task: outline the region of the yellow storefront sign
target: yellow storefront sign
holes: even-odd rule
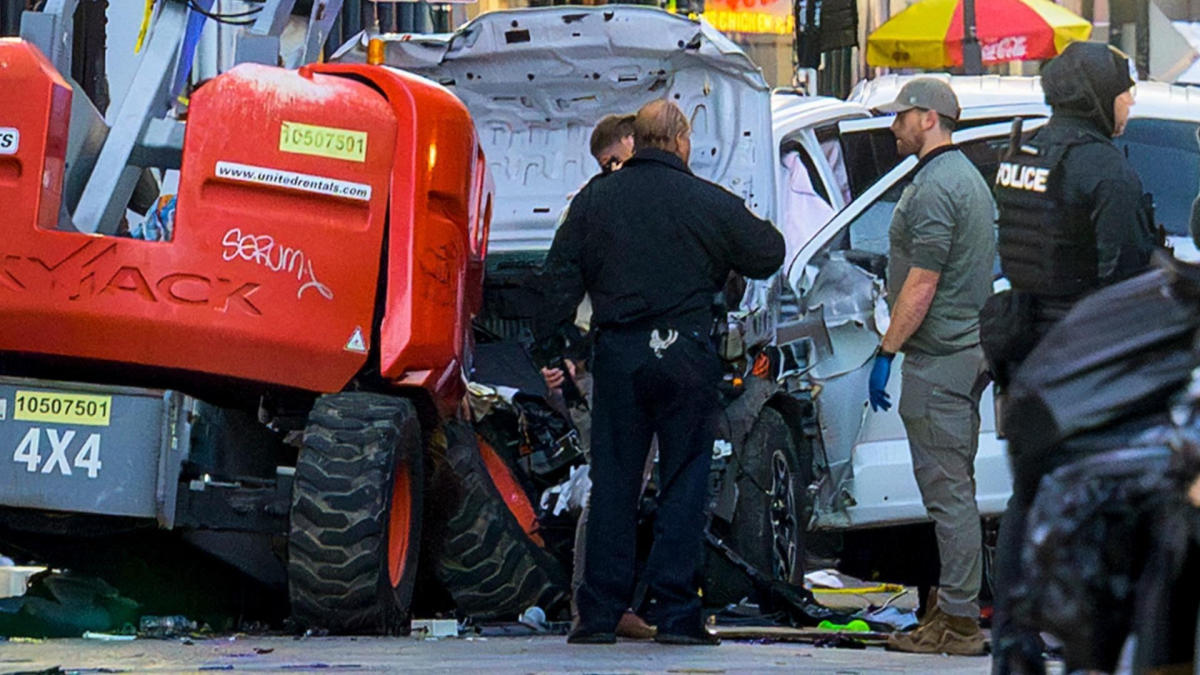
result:
[[[760,33],[769,34],[792,34],[795,29],[795,17],[790,13],[782,15],[740,10],[714,10],[706,10],[702,16],[720,32]]]

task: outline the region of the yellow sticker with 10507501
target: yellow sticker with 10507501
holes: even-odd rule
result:
[[[22,421],[99,426],[109,426],[112,412],[112,396],[61,392],[25,390],[16,390],[12,419]]]
[[[365,161],[368,132],[305,124],[296,122],[282,121],[281,126],[279,147],[280,151],[334,158],[360,162]]]

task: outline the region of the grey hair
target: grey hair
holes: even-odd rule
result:
[[[634,123],[634,132],[636,149],[655,148],[671,152],[676,150],[676,140],[679,136],[690,133],[690,125],[682,110],[674,103],[665,99],[657,99],[644,105],[637,113]]]

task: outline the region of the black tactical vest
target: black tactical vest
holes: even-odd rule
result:
[[[1094,140],[1079,137],[1062,143],[1024,145],[1001,162],[996,179],[994,193],[999,212],[998,247],[1003,272],[1015,289],[1041,296],[1063,297],[1081,295],[1098,287],[1098,256],[1094,226],[1086,205],[1067,205],[1063,188],[1064,158],[1071,148]]]

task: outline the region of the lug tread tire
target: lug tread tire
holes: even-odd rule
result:
[[[437,576],[452,596],[460,613],[479,621],[513,619],[530,606],[539,606],[550,616],[567,604],[568,579],[559,562],[529,538],[506,505],[487,472],[474,433],[465,425],[448,425],[448,466],[461,487],[461,504],[448,523],[448,535],[438,562]]]
[[[368,633],[395,634],[405,632],[418,553],[423,481],[421,431],[416,409],[410,401],[386,395],[354,392],[319,397],[310,415],[295,473],[289,540],[289,587],[293,618],[301,627],[324,629],[334,633]],[[394,472],[408,466],[412,517],[405,574],[398,587],[392,589],[388,572],[388,529]]]

